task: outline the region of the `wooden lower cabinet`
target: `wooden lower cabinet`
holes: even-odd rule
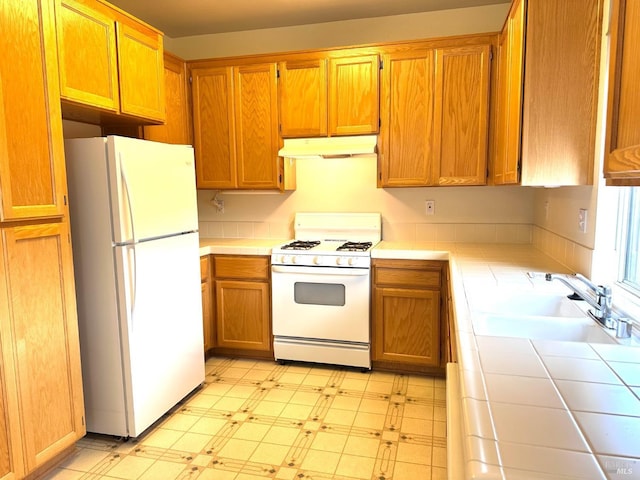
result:
[[[21,478],[46,466],[85,435],[84,412],[77,317],[76,312],[71,248],[68,223],[61,222],[1,228],[0,273],[0,351],[2,358],[0,369],[0,442],[3,446],[0,456],[0,478]]]
[[[213,264],[215,316],[214,353],[233,354],[263,358],[273,358],[273,352],[271,328],[270,271],[269,256],[250,256],[214,255]]]
[[[210,260],[209,256],[204,256],[200,258],[201,281],[201,293],[202,303],[203,325],[203,336],[205,357],[214,344],[213,332],[214,326],[213,327],[212,302],[212,289],[210,277]]]
[[[434,261],[373,259],[373,290],[372,307],[373,313],[372,358],[373,368],[387,368],[432,373],[442,373],[444,362],[442,344],[446,340],[445,331],[441,325],[443,302],[446,285],[444,281],[446,262]]]
[[[0,338],[0,345],[0,469],[0,480],[13,480],[20,477],[23,471],[20,443],[20,437],[15,413],[17,409],[16,389],[8,387],[13,384],[13,360],[9,349],[4,348],[7,343],[6,338]],[[7,310],[3,307],[9,303],[4,296],[0,298],[1,318],[8,318]],[[12,379],[6,378],[10,375]]]

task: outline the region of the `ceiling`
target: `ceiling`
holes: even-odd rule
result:
[[[111,3],[164,32],[168,37],[175,38],[186,36],[320,23],[344,20],[386,16],[505,3],[511,0],[110,0]]]

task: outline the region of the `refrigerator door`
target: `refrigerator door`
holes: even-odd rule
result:
[[[202,315],[200,294],[199,245],[197,232],[135,244],[115,247],[119,315],[127,424],[127,433],[104,432],[134,437],[139,435],[189,393],[204,381],[204,361]]]
[[[185,145],[174,145],[116,136],[108,136],[107,143],[109,182],[111,197],[111,208],[113,219],[113,241],[117,244],[126,244],[182,232],[197,231],[198,227],[194,158],[193,148]]]

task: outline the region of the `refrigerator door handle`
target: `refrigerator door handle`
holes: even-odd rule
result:
[[[133,243],[136,243],[135,226],[132,204],[125,166],[126,162],[124,162],[122,156],[121,151],[118,155],[119,159],[121,176],[126,196],[127,209],[129,216],[129,225],[131,230],[132,240]]]
[[[123,271],[128,273],[124,281],[124,287],[126,292],[124,296],[127,300],[125,300],[124,307],[127,311],[126,316],[129,320],[129,330],[134,331],[134,323],[135,317],[134,313],[136,308],[138,284],[137,279],[137,260],[136,245],[129,244],[121,247],[123,252],[122,259],[123,263],[122,265]]]
[[[134,325],[134,321],[135,317],[134,313],[136,305],[137,295],[137,263],[136,246],[134,245],[129,248],[133,255],[132,270],[132,280],[131,287],[132,291],[131,312],[131,317],[130,315],[131,323],[131,328],[133,331]]]

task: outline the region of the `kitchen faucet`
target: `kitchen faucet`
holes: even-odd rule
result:
[[[544,274],[545,280],[550,282],[556,280],[567,286],[579,297],[590,305],[595,310],[589,310],[588,313],[592,318],[605,327],[609,329],[615,329],[617,322],[613,315],[612,308],[612,289],[608,286],[596,285],[585,277],[578,273],[571,275],[564,275],[549,273]],[[587,286],[590,293],[586,292],[567,279],[567,277],[580,281]],[[533,278],[536,274],[532,272],[528,272],[529,277]]]

